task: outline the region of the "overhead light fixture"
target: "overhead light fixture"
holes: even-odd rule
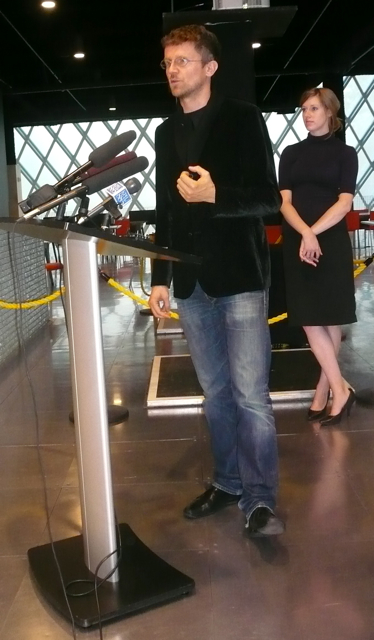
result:
[[[74,54],[74,58],[79,59],[83,59],[85,56],[86,55],[82,52],[77,52]]]
[[[111,96],[109,102],[109,107],[108,107],[110,111],[115,111],[116,109],[116,101],[114,96]]]
[[[46,9],[51,9],[55,8],[56,4],[57,3],[52,0],[43,0],[45,1],[41,2],[41,6]]]
[[[252,43],[252,47],[253,49],[257,49],[261,47],[261,43],[257,42],[253,42],[255,43]]]

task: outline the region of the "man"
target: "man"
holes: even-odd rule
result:
[[[205,396],[204,408],[210,432],[215,467],[213,484],[183,510],[186,518],[198,518],[210,515],[231,504],[238,503],[245,515],[247,532],[252,536],[275,535],[283,532],[284,524],[274,515],[277,481],[277,451],[275,427],[268,387],[271,350],[267,320],[267,291],[269,284],[269,258],[262,217],[278,212],[280,204],[270,143],[261,112],[253,105],[211,94],[211,79],[218,67],[219,45],[215,35],[201,26],[193,25],[176,29],[163,38],[164,58],[161,65],[165,70],[171,92],[178,100],[177,112],[157,128],[156,135],[156,244],[201,256],[201,266],[159,260],[154,263],[150,307],[157,318],[169,317],[169,288],[172,278],[182,325],[199,381]]]

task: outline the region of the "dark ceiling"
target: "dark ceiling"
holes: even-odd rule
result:
[[[15,125],[167,115],[172,105],[159,62],[162,56],[160,41],[163,29],[163,13],[206,10],[211,10],[212,1],[191,6],[191,0],[106,0],[58,0],[56,9],[48,12],[40,7],[40,0],[0,0],[0,46],[1,58],[0,85],[8,115]],[[262,41],[262,47],[254,52],[257,104],[264,110],[288,111],[293,109],[302,90],[324,80],[333,82],[334,76],[374,73],[374,3],[370,0],[301,0],[293,2],[271,0],[271,7],[297,6],[297,10],[282,38],[269,38]],[[72,53],[81,47],[87,56],[82,60],[75,60]],[[117,112],[108,111],[112,99],[116,102]]]

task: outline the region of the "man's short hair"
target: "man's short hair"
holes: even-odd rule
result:
[[[201,25],[186,25],[173,30],[162,38],[161,43],[163,48],[170,45],[178,45],[186,42],[190,42],[194,45],[196,50],[201,54],[204,63],[206,63],[212,59],[218,61],[220,56],[221,47],[217,37],[210,31]]]

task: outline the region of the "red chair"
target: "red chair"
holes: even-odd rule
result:
[[[120,219],[116,220],[115,224],[116,228],[116,235],[119,236],[123,236],[127,235],[128,232],[130,227],[130,222],[129,218],[122,218],[124,219]]]
[[[265,226],[265,228],[268,244],[279,244],[282,240],[282,229],[281,225],[268,225],[270,226]]]

